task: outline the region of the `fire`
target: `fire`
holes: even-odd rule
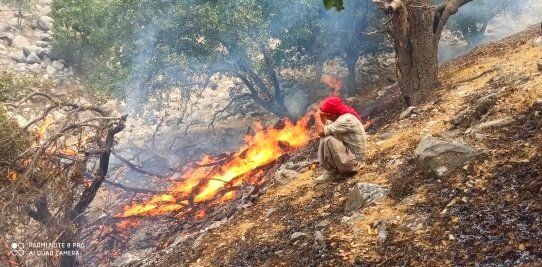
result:
[[[14,182],[17,180],[17,176],[18,174],[17,173],[13,171],[9,171],[7,176],[10,181]]]
[[[341,92],[341,88],[342,89],[344,84],[343,81],[332,76],[328,75],[323,75],[321,79],[321,81],[329,87],[330,87],[331,91],[331,96],[340,96]]]
[[[35,136],[36,140],[40,140],[44,135],[47,131],[47,130],[53,122],[52,118],[49,116],[47,116],[41,126],[35,132]]]
[[[307,115],[296,124],[286,121],[284,129],[264,129],[259,123],[256,127],[256,135],[245,137],[245,145],[228,161],[224,162],[217,166],[213,165],[214,161],[210,157],[206,156],[199,162],[199,166],[209,166],[196,168],[183,175],[182,181],[173,185],[168,189],[168,193],[154,196],[145,202],[125,207],[121,213],[120,217],[127,217],[136,215],[143,216],[164,215],[168,214],[181,218],[190,213],[196,219],[206,218],[208,210],[204,208],[198,210],[198,205],[209,207],[221,204],[236,198],[238,192],[231,188],[247,184],[257,184],[263,181],[259,178],[263,172],[255,170],[276,160],[290,150],[303,147],[310,141],[311,136],[307,125],[311,115]]]

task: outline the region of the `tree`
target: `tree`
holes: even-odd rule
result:
[[[458,11],[460,7],[474,0],[448,0],[437,6],[433,6],[431,0],[372,0],[376,6],[390,16],[391,22],[390,36],[393,40],[396,57],[396,72],[401,90],[401,98],[405,105],[416,105],[422,102],[424,98],[438,83],[438,65],[437,60],[438,44],[443,30],[450,17]],[[323,0],[327,8],[336,8],[340,10],[343,6],[342,0]]]

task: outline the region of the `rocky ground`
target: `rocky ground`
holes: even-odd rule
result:
[[[542,37],[538,26],[499,42],[490,43],[444,65],[441,71],[442,84],[426,104],[404,110],[398,104],[398,89],[393,87],[350,101],[375,120],[368,129],[370,133],[367,166],[355,176],[343,182],[316,186],[311,180],[322,172],[318,169],[297,169],[294,161],[281,167],[298,174],[285,176],[277,173],[275,184],[252,205],[214,229],[187,237],[185,242],[176,243],[150,256],[135,253],[119,258],[118,265],[144,266],[457,266],[472,265],[495,266],[536,266],[542,264],[541,202],[542,198],[542,145],[542,77],[536,62],[542,58]],[[316,149],[314,143],[305,148],[309,151]]]

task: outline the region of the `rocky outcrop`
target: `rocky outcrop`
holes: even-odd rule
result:
[[[386,187],[374,184],[364,183],[357,183],[349,192],[347,201],[345,205],[345,213],[353,212],[361,209],[373,203],[383,199],[389,194],[389,189]]]
[[[454,170],[460,167],[463,167],[466,162],[474,157],[477,153],[477,151],[469,145],[458,139],[448,140],[434,137],[426,136],[422,140],[414,152],[414,155],[418,168],[424,172],[433,174],[439,177],[444,177],[450,174]]]

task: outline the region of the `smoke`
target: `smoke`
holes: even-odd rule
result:
[[[444,62],[449,59],[463,55],[467,53],[474,48],[484,43],[496,41],[524,30],[534,24],[541,22],[542,6],[542,1],[538,0],[476,0],[479,1],[486,1],[488,9],[479,9],[478,2],[474,1],[461,7],[457,14],[452,17],[450,22],[447,26],[447,30],[452,29],[453,20],[474,21],[483,21],[480,16],[488,16],[487,13],[494,12],[495,16],[491,16],[484,31],[470,36],[472,40],[473,44],[469,44],[464,36],[458,31],[453,32],[447,31],[444,32],[440,43],[439,52],[439,62]],[[456,24],[461,22],[457,21]]]

